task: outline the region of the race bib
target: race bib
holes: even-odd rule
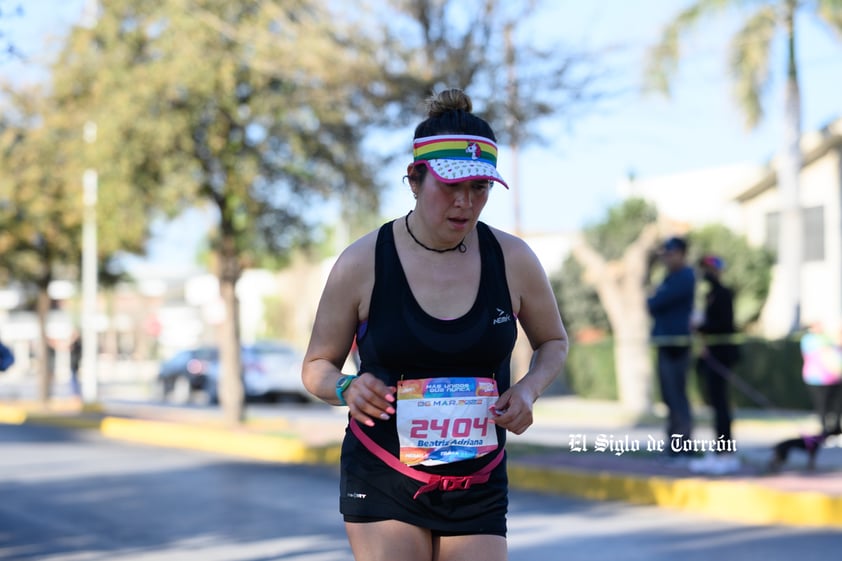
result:
[[[495,380],[488,378],[459,378],[433,378],[399,381],[397,395],[398,402],[396,419],[400,445],[400,461],[408,465],[435,465],[477,458],[494,451],[497,447],[496,427],[490,420],[489,408],[495,404],[499,395]]]

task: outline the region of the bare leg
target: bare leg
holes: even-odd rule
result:
[[[390,520],[370,523],[345,523],[346,531],[356,561],[507,561],[507,543],[504,537],[493,535],[475,535],[435,537],[428,530],[397,521]]]
[[[439,537],[438,551],[433,561],[508,561],[506,537],[494,535],[464,535],[464,536]]]
[[[345,526],[355,561],[433,561],[433,541],[430,531],[398,521],[388,520],[368,523],[346,523]]]

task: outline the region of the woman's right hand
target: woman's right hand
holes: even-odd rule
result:
[[[389,420],[396,411],[394,407],[395,401],[395,395],[397,388],[393,386],[387,386],[379,379],[370,373],[366,372],[361,374],[348,386],[343,395],[348,407],[352,418],[367,426],[374,426],[376,420]]]

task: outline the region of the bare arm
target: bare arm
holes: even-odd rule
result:
[[[303,361],[302,379],[306,388],[315,396],[332,405],[340,405],[336,392],[336,383],[342,374],[341,370],[353,342],[356,329],[361,319],[367,317],[369,300],[374,280],[374,245],[376,238],[376,232],[363,238],[344,251],[337,260],[329,276],[320,300],[308,348]],[[389,388],[370,373],[361,373],[343,393],[352,417],[364,424],[373,425],[375,418],[386,419],[395,412],[393,405],[395,388]]]
[[[494,421],[515,434],[521,434],[533,423],[532,406],[541,394],[563,370],[568,352],[568,338],[560,315],[555,297],[544,269],[533,252],[523,241],[505,234],[497,234],[504,249],[508,279],[513,300],[513,307],[533,349],[533,353],[528,372],[497,401],[497,409],[506,411]]]

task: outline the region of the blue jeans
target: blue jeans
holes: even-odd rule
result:
[[[692,416],[686,389],[686,385],[690,361],[690,347],[659,347],[657,357],[657,367],[661,396],[668,409],[668,418],[666,430],[668,442],[675,435],[682,435],[682,441],[690,440],[692,431]]]

